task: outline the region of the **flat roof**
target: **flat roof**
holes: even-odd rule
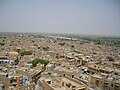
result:
[[[52,83],[47,85],[52,86],[50,87],[54,88],[54,90],[67,90],[69,89],[65,87],[60,84],[62,83],[58,83],[56,78],[56,80],[49,79],[45,79],[46,83],[47,81],[51,81]],[[75,86],[76,89],[82,89],[87,88],[82,84],[80,84],[69,79],[64,77],[60,77],[62,78],[57,80],[61,82],[62,81],[67,83],[71,83],[72,86]],[[70,89],[71,90],[71,87]]]

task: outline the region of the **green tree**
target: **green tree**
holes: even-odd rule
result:
[[[40,63],[44,65],[45,66],[50,62],[47,60],[45,60],[37,58],[32,61],[32,66],[35,67],[36,67],[38,63]]]

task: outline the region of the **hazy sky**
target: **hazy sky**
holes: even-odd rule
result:
[[[120,35],[120,0],[0,0],[0,31],[3,32],[52,32],[69,33],[88,34],[109,35]]]

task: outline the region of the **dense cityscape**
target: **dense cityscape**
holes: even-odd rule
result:
[[[0,0],[0,90],[120,90],[120,0]]]
[[[81,35],[63,34],[38,33],[0,33],[0,90],[120,90],[120,38],[118,37],[105,37],[85,36]]]

